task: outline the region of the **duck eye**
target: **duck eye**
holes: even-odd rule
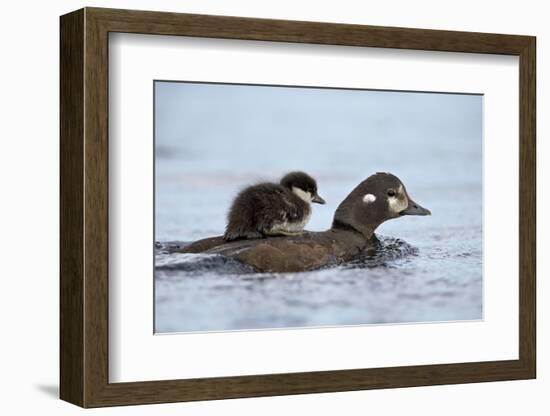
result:
[[[397,194],[396,193],[394,189],[390,189],[387,191],[387,195],[391,197],[393,197]]]

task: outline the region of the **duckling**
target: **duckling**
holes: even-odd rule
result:
[[[325,204],[325,200],[318,195],[316,181],[306,173],[297,171],[286,174],[279,183],[262,183],[247,187],[238,194],[233,202],[229,211],[227,224],[224,236],[224,241],[231,241],[241,239],[256,239],[268,236],[295,236],[300,234],[311,216],[311,203]]]
[[[201,239],[178,251],[189,253],[207,253],[224,255],[238,260],[253,267],[260,272],[300,272],[349,261],[366,249],[375,246],[377,239],[375,233],[376,228],[385,221],[410,215],[422,216],[431,215],[430,211],[412,200],[400,179],[389,173],[376,173],[363,181],[344,199],[335,212],[331,228],[320,232],[305,232],[298,236],[294,236],[227,242],[221,236]]]

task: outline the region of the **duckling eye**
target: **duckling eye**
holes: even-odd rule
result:
[[[396,193],[394,189],[390,189],[387,191],[387,195],[391,197],[393,197],[397,194]]]

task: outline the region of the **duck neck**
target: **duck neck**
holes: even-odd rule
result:
[[[359,233],[366,242],[372,239],[375,231],[382,221],[379,218],[376,211],[366,211],[364,206],[361,202],[357,203],[358,197],[356,196],[355,191],[341,203],[335,212],[332,227],[334,229],[345,229]]]
[[[369,241],[373,236],[376,228],[368,225],[361,224],[357,224],[351,221],[344,220],[335,216],[332,225],[331,229],[336,230],[340,230],[349,231],[359,235],[366,241]]]

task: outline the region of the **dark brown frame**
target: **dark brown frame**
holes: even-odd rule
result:
[[[536,39],[527,36],[444,31],[232,17],[91,8],[85,8],[60,17],[60,57],[61,75],[60,106],[61,160],[60,325],[60,395],[63,400],[85,407],[121,405],[357,390],[536,378],[536,274],[536,206],[535,87]],[[520,197],[519,334],[519,360],[328,371],[109,384],[108,375],[108,38],[109,32],[118,32],[269,41],[512,55],[520,56],[520,142]]]

